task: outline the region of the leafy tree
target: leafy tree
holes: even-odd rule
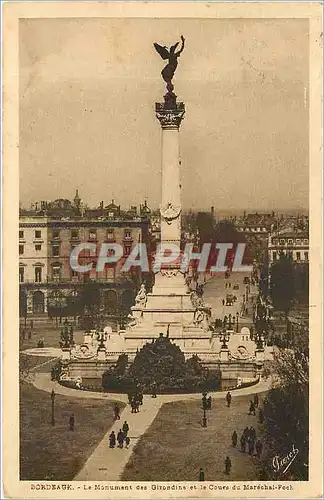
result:
[[[128,363],[128,356],[125,354],[121,354],[118,359],[115,367],[114,372],[118,375],[124,375],[126,372],[127,367]]]
[[[100,310],[100,287],[98,283],[91,281],[85,282],[80,296],[80,302],[85,315],[88,320],[89,325],[87,326],[90,328],[96,326],[98,321]]]
[[[272,264],[271,269],[271,296],[275,308],[283,311],[287,314],[292,305],[295,295],[294,268],[293,261],[283,254],[279,260]]]
[[[273,368],[278,380],[277,386],[270,391],[265,399],[263,408],[264,416],[264,428],[266,439],[266,451],[262,462],[262,477],[271,480],[279,479],[294,480],[308,480],[309,423],[309,411],[308,407],[309,401],[308,393],[309,381],[309,368],[307,346],[306,347],[297,351],[281,350],[275,357]],[[291,449],[293,444],[298,450],[298,455],[283,477],[273,469],[272,462],[274,456],[279,455],[282,459]]]

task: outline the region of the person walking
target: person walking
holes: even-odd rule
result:
[[[109,447],[111,448],[115,448],[116,442],[116,438],[115,433],[116,432],[112,431],[109,436]]]
[[[118,403],[115,403],[114,410],[115,420],[120,420],[120,409]]]
[[[264,420],[264,416],[263,409],[261,408],[259,408],[258,417],[259,423],[262,424],[263,424]]]
[[[245,453],[246,449],[246,438],[244,434],[245,433],[243,433],[240,439],[241,451],[243,453]]]
[[[256,413],[256,412],[254,404],[252,400],[250,400],[250,405],[248,415],[254,415],[255,417]]]
[[[200,468],[199,475],[199,481],[204,481],[205,479],[204,472],[202,468]]]
[[[130,444],[130,440],[129,436],[126,436],[125,441],[125,448],[128,449]]]
[[[257,458],[261,459],[260,458],[262,453],[263,445],[259,438],[255,444],[256,454]]]
[[[122,429],[126,438],[127,435],[129,430],[129,426],[127,422],[128,421],[124,421],[124,423]]]
[[[75,427],[75,418],[74,413],[72,413],[69,418],[69,427],[70,431],[74,431]]]
[[[123,448],[124,441],[125,437],[123,432],[122,429],[119,429],[119,431],[117,435],[117,439],[118,445],[119,448]]]
[[[230,458],[227,456],[225,460],[225,474],[228,475],[229,475],[229,474],[231,470],[231,466],[232,466]]]
[[[222,300],[222,304],[224,307],[225,303],[225,300],[223,298]]]
[[[249,455],[253,455],[254,449],[254,445],[255,443],[253,438],[251,437],[249,437],[248,442],[248,451]]]
[[[230,392],[227,392],[226,397],[227,407],[230,407],[231,403],[231,401],[232,397]]]
[[[236,447],[238,438],[237,433],[235,430],[232,435],[232,446],[235,447]]]
[[[259,398],[257,394],[255,394],[254,397],[254,406],[257,408],[259,404]]]

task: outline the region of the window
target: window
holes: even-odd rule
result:
[[[22,283],[24,282],[24,267],[20,266],[22,267],[19,267],[19,282]]]
[[[35,238],[39,239],[40,237],[41,239],[41,231],[39,230],[35,230]]]
[[[304,239],[304,244],[307,245],[309,244],[309,240],[308,239]]]
[[[300,245],[301,241],[300,239],[296,239],[296,244],[299,245]]]
[[[113,228],[109,228],[107,231],[107,239],[110,240],[114,239],[114,230]]]
[[[305,261],[308,261],[309,252],[304,252],[304,255]]]
[[[280,239],[279,243],[281,244],[279,245],[284,245],[285,244],[285,240],[284,239]]]
[[[129,256],[131,252],[131,246],[125,246],[124,249],[124,256]]]
[[[127,239],[131,239],[132,235],[131,237],[131,231],[127,230],[125,230],[124,233],[124,238]]]
[[[36,252],[37,251],[41,251],[42,245],[40,244],[36,244],[35,247]]]
[[[78,276],[78,272],[73,269],[72,268],[71,274],[72,278],[76,278]]]
[[[291,245],[293,244],[293,240],[292,239],[288,239],[288,244]]]
[[[275,245],[277,244],[277,239],[273,238],[272,239],[272,244]]]
[[[19,230],[19,239],[23,239],[24,237],[24,231],[23,230]]]
[[[53,280],[55,281],[59,281],[61,277],[61,267],[58,265],[54,265],[54,263],[52,268],[53,270]]]
[[[293,260],[293,252],[292,251],[288,251],[287,253],[287,257],[291,260]]]
[[[89,229],[89,240],[96,240],[97,238],[97,233],[95,229],[91,229],[90,231]]]
[[[71,238],[73,239],[77,239],[79,236],[79,231],[76,229],[72,229],[71,232]]]
[[[24,253],[24,245],[19,245],[19,255],[23,255]]]
[[[59,248],[61,248],[57,245],[53,246],[52,247],[52,256],[54,257],[58,257],[59,255]]]
[[[297,261],[300,261],[301,257],[301,256],[300,252],[296,252],[296,257]]]
[[[35,282],[41,282],[42,280],[42,268],[37,266],[35,268]]]
[[[60,236],[60,231],[58,230],[53,230],[52,234],[53,238],[54,239],[58,239]]]

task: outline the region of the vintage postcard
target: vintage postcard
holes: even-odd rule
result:
[[[198,3],[190,2],[49,2],[3,2],[3,477],[3,496],[11,498],[322,498],[322,108],[322,3],[310,2]]]

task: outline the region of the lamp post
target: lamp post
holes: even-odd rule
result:
[[[222,343],[221,349],[227,349],[227,343],[229,340],[229,334],[225,331],[227,330],[223,330],[222,335],[221,333],[220,339]]]
[[[51,422],[52,426],[55,426],[55,417],[54,412],[55,396],[55,392],[56,391],[52,390],[51,394],[51,398],[52,406],[51,404],[52,411],[52,415]]]
[[[202,394],[202,403],[203,415],[202,426],[206,428],[207,426],[206,410],[207,404],[207,397],[206,399],[207,394],[208,393],[204,392]]]
[[[239,328],[239,313],[237,310],[236,315],[236,331],[238,334]]]

